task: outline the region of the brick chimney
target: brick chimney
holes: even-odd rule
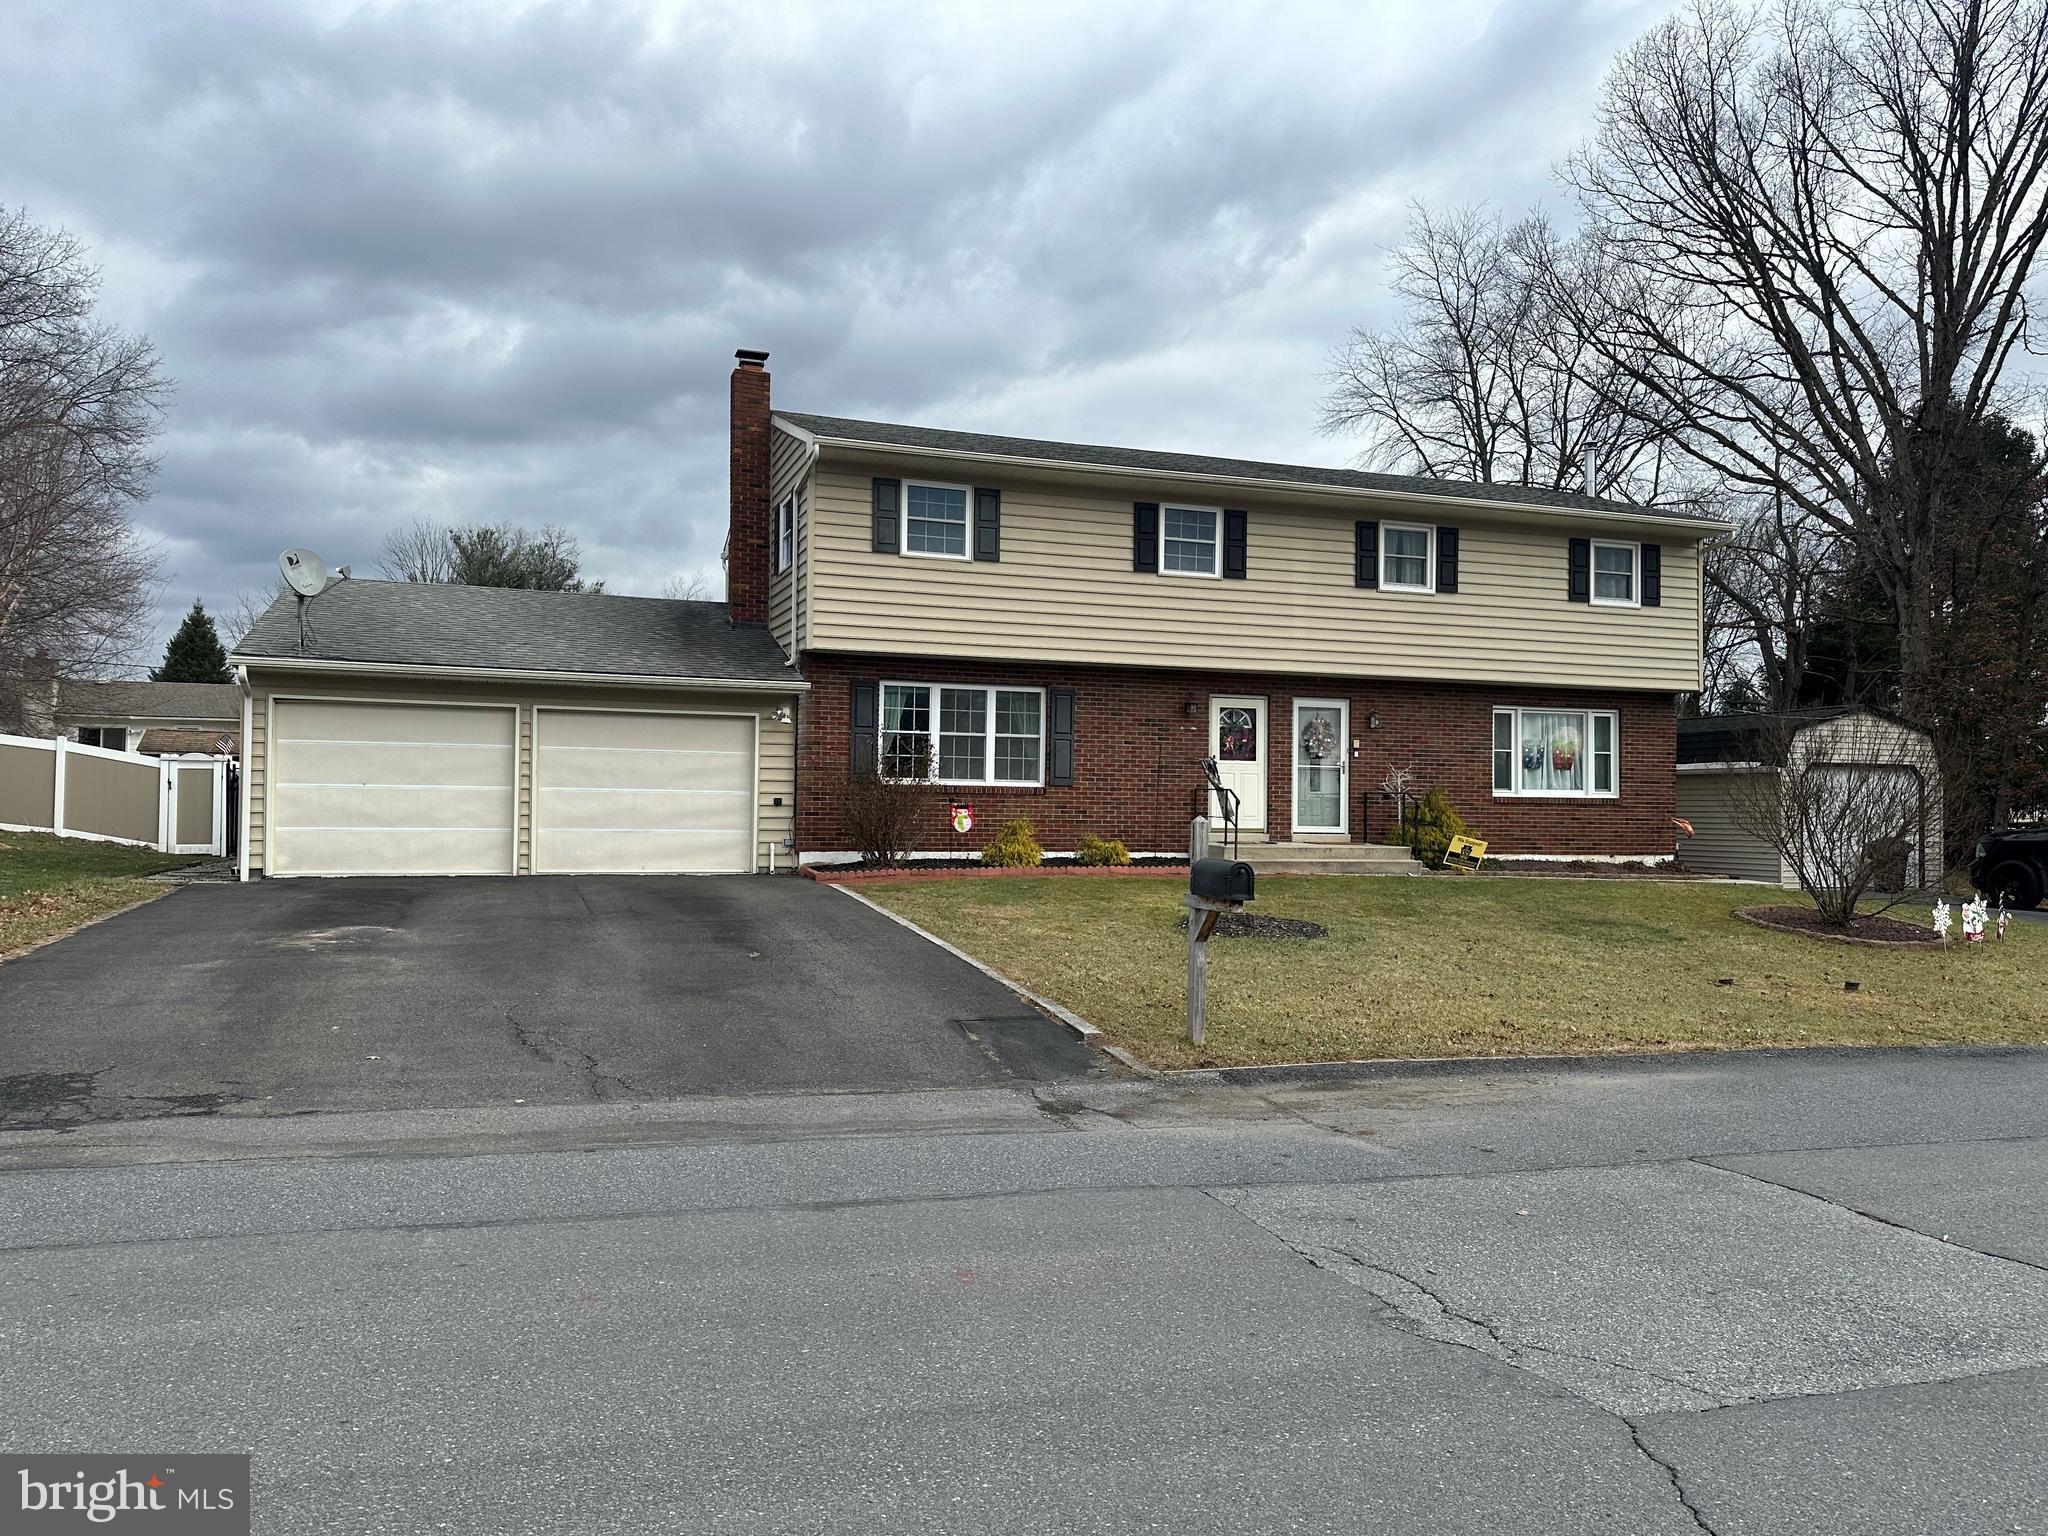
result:
[[[770,448],[770,376],[764,367],[768,352],[739,348],[730,382],[730,412],[729,525],[726,555],[726,588],[730,618],[735,622],[765,622],[768,615],[768,593],[771,567]]]

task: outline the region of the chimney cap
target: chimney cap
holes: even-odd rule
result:
[[[735,356],[742,368],[760,368],[770,356],[769,351],[742,348],[736,350]]]

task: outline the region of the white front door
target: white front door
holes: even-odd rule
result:
[[[1348,763],[1349,759],[1348,704],[1345,700],[1295,700],[1294,739],[1294,790],[1293,831],[1297,833],[1348,833]]]
[[[1214,696],[1211,702],[1209,751],[1216,759],[1222,784],[1236,794],[1239,800],[1238,823],[1241,830],[1263,831],[1267,823],[1267,700],[1262,697]],[[1220,808],[1212,806],[1212,814],[1220,815]]]

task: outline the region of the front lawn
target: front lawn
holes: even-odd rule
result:
[[[1186,937],[1179,931],[1181,881],[1038,879],[878,883],[864,893],[1092,1022],[1155,1066],[1243,1065],[1357,1058],[1548,1054],[1833,1044],[2048,1043],[2048,929],[2015,923],[2007,939],[1949,951],[1890,950],[1829,943],[1754,928],[1729,915],[1737,907],[1800,899],[1750,886],[1558,879],[1261,877],[1252,911],[1324,923],[1324,940],[1217,939],[1210,944],[1207,1047],[1197,1053],[1183,1039]],[[1892,915],[1925,922],[1924,910],[1899,908]]]
[[[196,862],[193,855],[165,855],[151,850],[44,834],[0,832],[0,957],[67,932],[83,924],[162,894],[170,887],[145,882],[139,877]]]

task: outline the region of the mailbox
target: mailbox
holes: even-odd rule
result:
[[[1190,892],[1193,896],[1215,902],[1241,903],[1251,901],[1254,895],[1254,871],[1250,865],[1240,861],[1218,858],[1205,858],[1194,861],[1190,871]]]

